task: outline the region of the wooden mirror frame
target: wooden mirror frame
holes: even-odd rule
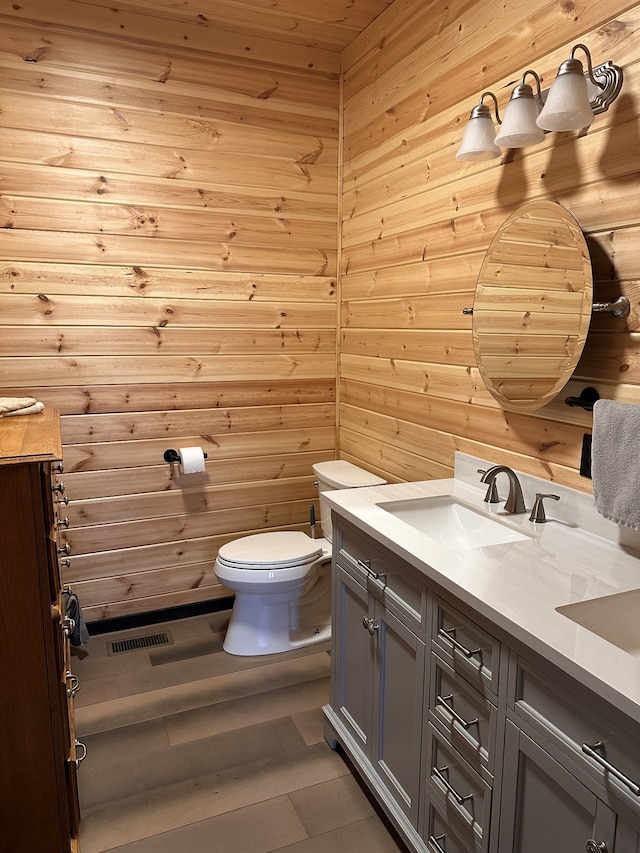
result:
[[[530,411],[540,408],[554,398],[570,379],[583,350],[591,319],[593,299],[593,274],[586,240],[575,218],[557,203],[545,200],[527,202],[506,219],[489,246],[480,270],[473,307],[473,343],[477,366],[488,390],[507,410]]]

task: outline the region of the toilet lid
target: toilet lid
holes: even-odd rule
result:
[[[322,549],[317,542],[303,532],[287,531],[285,532],[267,532],[239,538],[223,545],[218,551],[218,560],[225,565],[250,569],[275,568],[286,568],[312,562],[323,554]]]

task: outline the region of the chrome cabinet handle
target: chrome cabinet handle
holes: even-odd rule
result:
[[[62,495],[64,494],[65,490],[65,486],[64,482],[61,481],[52,487],[52,492],[59,492],[61,496]]]
[[[58,528],[69,528],[69,519],[70,518],[66,517],[62,519],[58,519],[57,524]]]
[[[604,743],[600,740],[595,743],[590,745],[585,743],[582,744],[582,751],[602,767],[626,786],[635,795],[640,797],[640,786],[629,778],[597,751],[598,750],[604,750]]]
[[[65,504],[63,505],[67,505],[69,504],[69,500],[68,496],[64,495],[66,496],[61,497],[57,502],[58,505]]]
[[[52,469],[55,473],[62,474],[64,470],[64,468],[63,461],[58,461],[52,465]]]
[[[372,570],[370,560],[358,560],[357,563],[358,567],[365,571],[369,576],[377,580],[379,580],[386,585],[386,581],[387,573],[377,573]]]
[[[373,636],[380,628],[379,624],[375,623],[375,619],[368,617],[363,617],[362,623],[364,628]]]
[[[447,703],[453,700],[453,694],[450,694],[444,697],[439,694],[436,698],[436,706],[440,706],[450,713],[456,722],[466,730],[468,730],[471,726],[478,725],[479,721],[478,718],[468,721],[455,711],[453,707]]]
[[[445,849],[441,846],[439,842],[446,840],[446,834],[442,834],[438,836],[430,835],[429,837],[429,841],[431,845],[435,848],[438,853],[446,853]]]
[[[82,748],[82,754],[78,757],[77,755],[75,761],[76,767],[79,767],[82,761],[86,758],[87,754],[87,749],[86,745],[77,739],[75,739],[75,746],[77,751],[79,747]]]
[[[441,627],[438,631],[438,635],[445,638],[453,645],[455,649],[461,652],[465,657],[470,658],[477,655],[481,658],[482,656],[482,649],[478,648],[471,650],[466,647],[455,638],[456,627],[446,629]]]
[[[67,637],[72,633],[76,626],[75,620],[67,616],[62,620],[61,625],[62,630]]]
[[[80,689],[80,685],[78,677],[70,671],[67,671],[65,675],[65,679],[67,683],[67,695],[73,698]]]
[[[64,568],[70,568],[71,564],[71,561],[67,558],[60,560],[60,566]]]
[[[448,772],[448,767],[446,766],[440,769],[434,766],[432,769],[432,776],[435,776],[443,785],[446,789],[461,806],[466,800],[473,798],[473,794],[463,796],[457,792],[455,788],[451,784],[448,779],[444,775],[444,771]]]
[[[65,545],[58,547],[57,550],[59,554],[64,554],[68,556],[71,552],[71,545],[67,542]]]
[[[588,839],[585,848],[588,853],[608,853],[607,846],[605,842],[597,842],[592,839]]]

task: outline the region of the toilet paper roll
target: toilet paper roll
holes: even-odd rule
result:
[[[196,473],[205,471],[205,459],[204,452],[201,447],[187,447],[185,448],[179,448],[179,454],[181,461],[179,464],[179,469],[181,473],[188,474]]]

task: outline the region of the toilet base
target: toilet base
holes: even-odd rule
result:
[[[275,654],[300,648],[327,641],[331,635],[330,602],[330,566],[328,565],[309,589],[301,595],[262,595],[237,591],[232,613],[222,648],[228,653],[237,656],[253,656]]]

